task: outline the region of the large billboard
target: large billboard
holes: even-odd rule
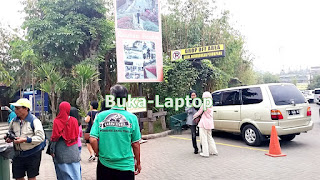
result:
[[[160,11],[158,0],[115,0],[116,8],[115,18],[116,40],[117,66],[117,72],[118,82],[161,82],[163,78],[162,49],[162,41]]]
[[[225,57],[225,49],[224,44],[219,44],[217,45],[213,45],[198,47],[184,49],[176,50],[171,51],[171,60],[174,61],[179,59],[190,60],[205,59],[212,58]]]

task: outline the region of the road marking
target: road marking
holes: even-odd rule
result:
[[[269,150],[262,149],[258,148],[248,147],[235,145],[222,143],[217,143],[216,141],[216,144],[226,146],[238,148],[245,149],[253,150],[258,151],[268,152]],[[186,140],[192,140],[188,138],[187,138],[172,136],[168,136],[171,138]],[[201,140],[196,140],[199,141]]]

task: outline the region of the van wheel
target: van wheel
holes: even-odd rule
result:
[[[280,140],[286,141],[290,141],[294,139],[296,135],[294,134],[289,134],[291,135],[286,135],[278,136],[282,139]]]
[[[259,146],[261,143],[261,134],[257,128],[252,125],[246,125],[242,130],[242,137],[244,141],[245,141],[247,145],[254,146]]]

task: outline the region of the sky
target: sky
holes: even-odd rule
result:
[[[253,61],[255,70],[272,72],[273,74],[278,73],[283,69],[287,72],[289,68],[292,70],[304,69],[308,67],[320,65],[320,59],[318,53],[320,38],[320,22],[319,24],[320,13],[319,9],[320,5],[320,1],[316,0],[266,0],[216,0],[217,4],[219,8],[229,10],[231,15],[230,19],[232,24],[245,38],[246,44],[246,48],[256,59]]]
[[[216,0],[218,11],[225,10],[230,10],[230,19],[231,25],[243,35],[246,43],[245,48],[254,59],[253,63],[255,71],[270,72],[274,74],[280,73],[283,68],[285,71],[292,70],[304,69],[313,66],[320,66],[320,58],[318,54],[319,50],[320,36],[320,22],[319,24],[320,13],[319,9],[320,5],[320,1],[316,0],[227,0]],[[13,27],[19,27],[23,21],[23,15],[19,12],[23,9],[18,0],[0,0],[0,19],[1,23],[8,24]]]

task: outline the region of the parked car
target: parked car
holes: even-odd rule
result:
[[[311,108],[301,92],[293,84],[285,83],[276,83],[272,84],[265,84],[230,88],[216,91],[212,93],[214,105],[214,120],[215,130],[217,130],[241,134],[243,139],[248,145],[255,146],[259,146],[263,140],[267,140],[271,133],[272,126],[275,125],[278,135],[282,140],[289,141],[293,139],[302,132],[306,132],[312,129],[314,124],[311,120]]]
[[[316,104],[320,104],[320,88],[316,88],[315,90],[314,88],[314,101]]]
[[[314,102],[314,96],[313,92],[315,91],[310,90],[307,90],[303,91],[303,94],[307,101],[310,103]]]

